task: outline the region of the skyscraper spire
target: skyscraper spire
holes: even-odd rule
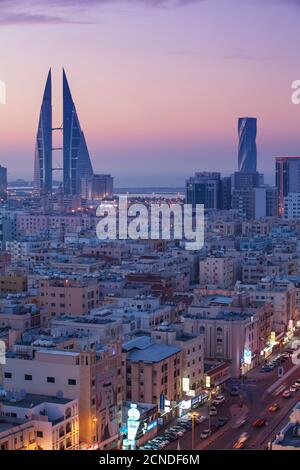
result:
[[[34,174],[34,189],[36,193],[40,195],[45,194],[50,194],[52,191],[52,93],[51,70],[50,68],[46,82],[42,103],[40,113],[36,141],[35,155]]]
[[[87,146],[83,132],[81,129],[78,117],[69,86],[65,71],[63,68],[63,173],[64,195],[73,195],[80,194],[80,190],[81,178],[93,175],[93,170]]]

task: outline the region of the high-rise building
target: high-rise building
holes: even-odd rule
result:
[[[257,168],[257,149],[256,145],[257,123],[257,118],[243,117],[238,120],[239,149],[238,150],[238,167],[240,172],[247,173],[255,173]]]
[[[81,128],[73,99],[71,94],[66,75],[63,69],[63,127],[53,129],[52,124],[52,95],[51,72],[50,69],[47,79],[40,114],[36,142],[34,173],[34,188],[36,193],[40,196],[48,195],[52,193],[52,173],[53,169],[52,162],[52,132],[58,129],[63,131],[63,190],[65,196],[77,196],[81,194],[81,178],[89,177],[93,177],[93,170],[84,134]]]
[[[52,192],[52,95],[51,74],[51,70],[49,70],[45,88],[40,113],[36,141],[35,155],[34,172],[34,189],[37,194],[48,194]]]
[[[279,211],[279,215],[284,216],[284,200],[286,196],[290,193],[300,193],[300,156],[288,156],[286,157],[277,157],[275,165],[276,177],[276,185],[278,192]]]
[[[7,195],[7,168],[0,165],[0,197],[1,199],[5,199]]]
[[[86,142],[84,134],[80,126],[80,124],[69,86],[66,75],[63,69],[63,180],[64,194],[69,196],[72,195],[76,195],[81,193],[81,178],[87,177],[93,175],[93,170]]]
[[[106,196],[111,196],[113,193],[113,176],[106,174],[95,174],[81,179],[81,194],[82,198],[90,200],[94,199],[98,199],[102,198]]]
[[[257,187],[245,189],[234,190],[232,194],[232,208],[238,211],[240,217],[250,220],[258,219],[266,217],[277,216],[278,212],[277,207],[278,209],[277,189],[266,185]]]
[[[196,173],[194,177],[190,177],[186,182],[186,200],[187,204],[191,204],[195,208],[197,204],[203,204],[205,207],[205,209],[220,209],[221,179],[220,173],[216,172],[200,172]]]
[[[228,210],[231,209],[231,201],[232,183],[231,178],[232,177],[228,176],[227,177],[223,177],[221,180],[221,191],[220,204],[220,208],[224,210]]]
[[[245,190],[252,189],[261,185],[261,177],[259,173],[257,172],[252,173],[244,172],[238,171],[240,172],[235,172],[232,176],[232,186],[233,190]]]

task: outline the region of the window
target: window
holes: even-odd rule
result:
[[[41,431],[37,431],[37,433],[36,434],[38,438],[43,438],[43,432]]]
[[[76,380],[74,379],[68,379],[68,385],[76,385]]]
[[[5,372],[4,375],[5,378],[12,378],[12,373],[10,372]]]
[[[25,380],[30,381],[32,380],[32,375],[30,374],[25,374],[24,377]]]
[[[55,383],[55,377],[47,377],[47,383]]]

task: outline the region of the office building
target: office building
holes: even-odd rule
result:
[[[65,72],[63,69],[63,180],[64,194],[69,196],[80,194],[81,188],[81,178],[87,177],[93,175],[93,170],[86,142],[84,134],[81,128],[76,109],[71,93]]]
[[[238,167],[240,172],[245,173],[255,173],[257,166],[257,149],[256,145],[257,123],[257,118],[243,117],[238,120],[239,149],[238,150]]]
[[[285,203],[284,198],[290,193],[300,193],[300,156],[288,156],[286,157],[276,157],[275,169],[276,173],[276,186],[278,191],[278,195],[279,201],[278,200],[279,215],[282,216],[284,215],[284,207]]]
[[[52,93],[51,74],[51,70],[49,70],[45,88],[40,113],[36,141],[34,171],[34,190],[39,195],[52,193]]]
[[[95,174],[81,179],[81,194],[82,198],[90,200],[95,199],[99,199],[103,198],[107,196],[112,196],[113,192],[113,178],[111,175],[101,174]]]
[[[7,195],[7,168],[6,168],[1,165],[0,166],[0,198],[2,199],[6,199]]]
[[[203,204],[206,209],[216,209],[220,208],[221,180],[220,173],[216,172],[201,172],[197,173],[196,172],[194,177],[190,177],[186,182],[186,203],[191,205],[195,208],[197,204]]]
[[[36,194],[40,196],[46,195],[52,193],[52,173],[53,169],[52,160],[52,153],[54,149],[52,143],[52,132],[58,130],[63,132],[63,148],[57,148],[54,150],[63,150],[63,190],[65,196],[75,196],[81,194],[81,178],[90,177],[94,174],[84,134],[81,128],[77,113],[65,72],[63,69],[63,126],[58,128],[53,128],[52,123],[52,87],[51,70],[49,70],[43,97],[39,120],[36,142],[34,173],[34,189]]]

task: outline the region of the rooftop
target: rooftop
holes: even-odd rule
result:
[[[27,408],[32,408],[43,403],[59,404],[63,405],[73,401],[73,399],[58,397],[35,394],[30,394],[28,393],[22,398],[13,402],[11,399],[5,398],[1,400],[1,404],[15,407],[29,409]]]
[[[146,345],[144,349],[137,348],[131,349],[127,356],[127,360],[134,362],[142,361],[148,363],[154,363],[159,362],[166,359],[171,356],[181,351],[181,349],[177,347],[161,344],[148,344],[148,348]],[[148,338],[147,339],[149,342]]]

